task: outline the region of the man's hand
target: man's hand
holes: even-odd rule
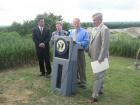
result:
[[[81,43],[79,42],[75,42],[78,44],[81,46]]]
[[[40,43],[39,46],[39,47],[44,48],[45,48],[45,44],[44,43]]]

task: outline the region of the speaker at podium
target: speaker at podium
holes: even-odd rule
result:
[[[57,90],[61,92],[63,96],[70,96],[76,93],[77,81],[77,59],[78,49],[80,49],[80,46],[74,42],[72,38],[67,36],[58,36],[56,35],[54,39],[54,51],[53,64],[51,78],[51,84],[52,90]]]

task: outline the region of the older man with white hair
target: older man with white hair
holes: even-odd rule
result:
[[[95,27],[92,32],[90,39],[89,50],[89,54],[91,58],[92,63],[93,62],[97,61],[99,64],[103,62],[106,59],[104,58],[108,58],[109,54],[109,39],[110,33],[108,27],[103,24],[102,19],[103,21],[103,17],[102,13],[97,13],[92,16],[93,23]],[[94,83],[92,97],[91,96],[90,100],[92,103],[95,102],[99,101],[97,99],[100,94],[103,94],[103,83],[106,70],[104,70],[99,72],[98,72],[94,74],[95,80],[94,78],[95,82]]]

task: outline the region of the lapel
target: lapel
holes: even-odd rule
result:
[[[94,40],[96,36],[98,36],[99,33],[100,35],[100,30],[97,30],[97,31],[93,37],[90,42],[91,45]]]
[[[39,34],[40,37],[41,33],[41,32],[39,27],[37,25],[37,30]]]
[[[90,44],[92,44],[93,40],[94,42],[95,37],[99,35],[101,31],[103,24],[102,22],[99,27],[98,26],[97,31],[92,39],[91,38]]]

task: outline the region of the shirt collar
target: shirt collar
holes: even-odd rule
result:
[[[97,27],[96,28],[97,30],[101,28],[103,25],[103,23],[102,23]]]
[[[58,31],[55,31],[59,33],[60,32],[62,32],[62,30]]]
[[[80,27],[77,29],[75,29],[77,32],[82,28]]]
[[[44,27],[38,26],[41,31],[41,28],[45,28]]]

